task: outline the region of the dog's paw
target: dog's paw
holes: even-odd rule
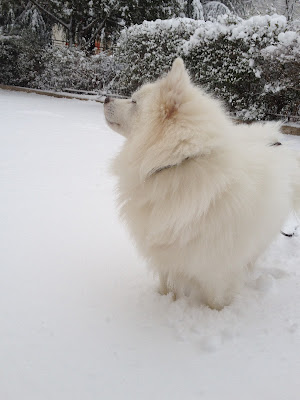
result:
[[[163,296],[167,296],[170,295],[171,299],[174,301],[176,301],[177,297],[176,293],[172,290],[170,289],[166,286],[164,286],[160,285],[158,289],[158,293]]]

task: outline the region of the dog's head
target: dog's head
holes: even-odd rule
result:
[[[171,70],[167,76],[154,83],[146,84],[133,94],[131,99],[114,99],[107,97],[104,103],[104,112],[107,123],[112,129],[126,137],[128,137],[144,124],[149,124],[149,118],[153,121],[157,121],[157,116],[160,122],[164,122],[174,116],[184,101],[184,93],[190,83],[189,77],[181,59],[177,58],[174,62]]]
[[[169,165],[178,165],[184,160],[210,151],[211,131],[214,127],[217,119],[221,124],[224,119],[223,113],[217,102],[201,90],[192,84],[181,57],[174,60],[170,73],[153,83],[144,85],[132,95],[131,99],[106,99],[104,106],[105,117],[108,124],[112,129],[126,137],[132,151],[132,160],[137,160],[143,178],[156,170],[162,169]]]

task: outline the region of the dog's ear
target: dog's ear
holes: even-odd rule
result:
[[[165,78],[162,79],[160,83],[160,104],[164,114],[163,117],[166,119],[172,117],[179,109],[180,105],[184,103],[186,89],[190,82],[189,76],[186,70],[182,59],[177,57],[173,63],[172,68]]]

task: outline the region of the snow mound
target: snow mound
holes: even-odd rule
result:
[[[102,104],[55,98],[0,90],[0,180],[1,184],[0,273],[1,380],[0,398],[13,400],[26,399],[144,399],[233,399],[299,399],[300,304],[300,237],[288,238],[280,235],[249,273],[244,286],[231,305],[219,312],[200,305],[191,304],[184,298],[174,302],[170,297],[157,294],[157,284],[137,255],[117,215],[114,202],[114,180],[106,173],[110,160],[119,149],[123,140],[105,126]],[[286,138],[290,146],[300,149],[299,138]],[[284,230],[294,229],[296,221],[292,218]]]

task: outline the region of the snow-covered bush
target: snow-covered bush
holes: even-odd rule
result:
[[[29,86],[33,82],[40,72],[41,66],[42,68],[41,61],[42,48],[34,37],[22,36],[0,36],[0,83],[8,85],[23,86]]]
[[[186,63],[195,83],[204,85],[207,90],[214,93],[218,97],[223,99],[229,106],[231,110],[238,111],[248,108],[249,96],[253,97],[254,93],[258,90],[256,88],[259,83],[259,79],[253,70],[254,66],[248,54],[249,47],[239,35],[232,37],[232,29],[238,29],[241,20],[223,18],[222,21],[215,22],[207,21],[199,28],[195,32],[183,45],[182,50]]]
[[[11,37],[0,36],[0,83],[9,85],[18,84],[16,81],[16,77],[20,75],[17,67],[18,49],[19,49],[18,45],[17,38]]]
[[[279,35],[287,29],[287,22],[284,16],[256,16],[246,20],[225,16],[214,22],[205,22],[183,46],[183,51],[187,64],[196,83],[203,84],[228,104],[231,111],[241,118],[266,118],[269,111],[265,101],[264,91],[266,76],[265,71],[269,70],[268,63],[263,60],[261,56],[263,49],[277,43]]]
[[[60,47],[48,47],[43,54],[42,61],[44,68],[42,72],[36,79],[34,83],[36,87],[43,89],[50,89],[61,90],[65,88],[70,88],[82,90],[92,90],[101,89],[109,84],[112,79],[114,74],[113,59],[104,53],[94,56],[88,56],[82,51],[76,48]]]
[[[114,83],[114,90],[124,95],[128,95],[143,83],[155,79],[170,68],[173,60],[179,53],[184,40],[187,40],[203,22],[185,18],[178,18],[169,20],[146,21],[140,25],[134,25],[122,31],[115,54],[116,63],[120,66],[120,71]]]
[[[216,21],[196,21],[189,19],[175,19],[168,21],[145,22],[127,29],[122,32],[115,57],[117,63],[123,66],[117,81],[116,90],[128,95],[144,82],[154,80],[163,72],[169,69],[173,59],[179,55],[183,57],[195,83],[203,85],[217,96],[223,99],[233,113],[238,117],[248,119],[259,118],[269,118],[271,114],[295,114],[296,90],[299,94],[299,33],[288,31],[288,24],[285,16],[256,16],[246,20],[230,15],[219,16]]]
[[[291,31],[281,32],[278,36],[278,44],[266,47],[261,53],[261,62],[263,66],[262,77],[265,81],[262,99],[269,113],[290,116],[296,116],[300,117],[300,36],[295,32]]]

